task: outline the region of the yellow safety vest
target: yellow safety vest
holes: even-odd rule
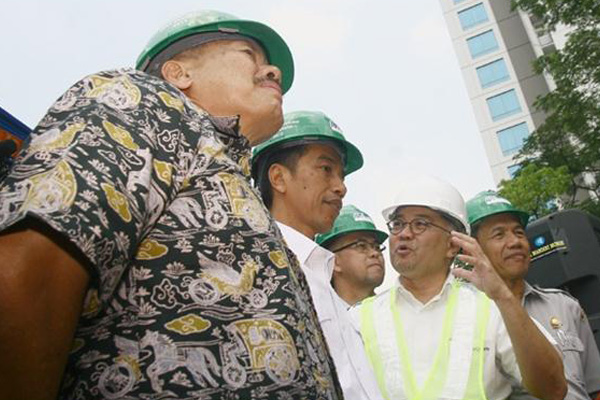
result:
[[[440,342],[430,371],[422,387],[418,388],[414,376],[399,310],[396,301],[396,290],[392,289],[390,299],[390,308],[393,319],[395,330],[396,343],[400,360],[405,392],[409,400],[437,400],[445,386],[449,364],[450,342],[454,325],[454,320],[461,281],[455,280],[452,284],[445,312]],[[473,349],[477,348],[480,350],[472,353],[468,379],[463,400],[487,400],[483,380],[485,336],[491,302],[483,292],[478,292],[476,308],[476,323],[473,340]],[[384,375],[385,369],[375,329],[373,304],[375,296],[364,301],[360,308],[360,316],[361,332],[365,345],[366,352],[375,374],[377,382],[383,396],[387,400],[391,400],[388,394]]]

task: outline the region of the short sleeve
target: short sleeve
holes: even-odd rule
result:
[[[512,383],[522,384],[522,377],[516,358],[510,337],[503,322],[499,326],[497,345],[497,352],[499,361],[502,367],[502,371],[511,378]],[[557,352],[560,352],[557,342],[535,318],[530,317],[532,321],[548,341],[555,348]]]
[[[51,227],[55,232],[68,238],[89,261],[93,285],[98,286],[101,298],[107,298],[114,290],[129,261],[135,256],[138,245],[147,231],[174,197],[185,178],[189,162],[194,157],[195,145],[186,140],[186,127],[182,118],[184,104],[177,91],[161,81],[138,72],[119,70],[88,76],[75,84],[55,102],[31,135],[31,139],[18,156],[14,166],[0,188],[0,231],[27,217],[38,219]]]

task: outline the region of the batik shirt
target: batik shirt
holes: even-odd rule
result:
[[[72,241],[88,259],[91,280],[60,391],[60,399],[332,399],[341,398],[339,384],[316,317],[306,281],[293,254],[285,246],[277,227],[248,181],[250,149],[248,141],[238,131],[238,118],[213,118],[193,105],[180,91],[161,80],[136,71],[122,70],[94,74],[75,84],[50,108],[0,189],[0,230],[28,217],[39,219]]]

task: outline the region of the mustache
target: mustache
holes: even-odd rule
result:
[[[279,86],[280,86],[280,82],[273,76],[269,74],[266,75],[261,77],[256,77],[254,78],[254,82],[257,86],[258,85],[262,83],[270,81],[271,82],[275,83]]]

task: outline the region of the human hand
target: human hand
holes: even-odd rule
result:
[[[512,296],[512,293],[506,284],[498,274],[485,254],[476,240],[469,236],[456,231],[451,232],[451,239],[453,243],[461,248],[464,253],[457,255],[458,259],[472,266],[472,269],[456,268],[452,269],[452,273],[456,276],[464,279],[475,285],[479,290],[484,292],[490,299],[495,301]]]

